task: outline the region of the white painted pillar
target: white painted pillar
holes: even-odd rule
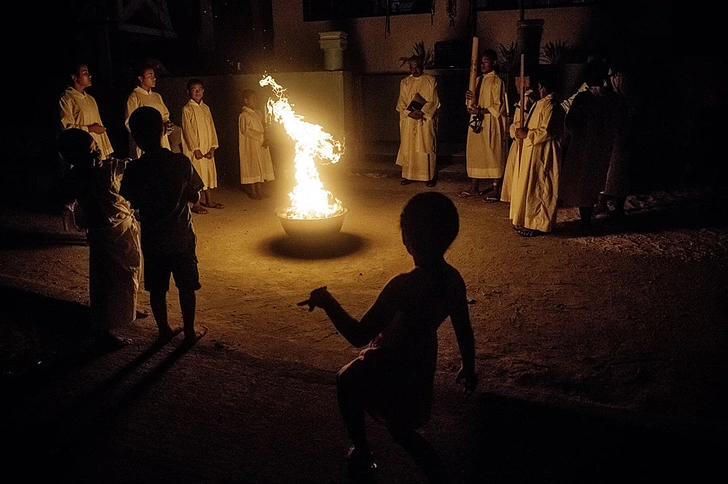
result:
[[[328,32],[319,32],[319,43],[320,47],[324,52],[324,70],[331,71],[343,70],[344,66],[344,61],[343,54],[347,47],[348,43],[347,39],[348,35],[346,32],[338,31],[332,31]]]

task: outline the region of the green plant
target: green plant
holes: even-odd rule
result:
[[[575,62],[577,55],[577,50],[572,46],[568,44],[568,42],[558,40],[560,41],[550,41],[544,44],[541,48],[541,61],[547,64],[558,64]]]
[[[432,49],[426,49],[423,40],[414,44],[412,51],[408,56],[404,56],[399,58],[401,62],[400,67],[404,66],[408,61],[411,57],[415,57],[419,58],[421,64],[424,69],[432,69],[434,65],[434,53]]]

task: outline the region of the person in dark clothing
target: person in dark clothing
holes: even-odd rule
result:
[[[204,333],[195,330],[196,290],[201,289],[196,252],[196,234],[193,226],[190,205],[198,202],[203,183],[188,157],[162,147],[161,141],[165,129],[161,114],[154,108],[141,106],[134,111],[129,120],[130,130],[135,142],[143,152],[141,157],[130,162],[122,180],[120,192],[138,213],[141,227],[141,244],[144,263],[144,287],[149,292],[152,312],[159,328],[159,342],[164,343],[172,338],[179,330],[173,329],[168,320],[166,295],[169,290],[170,275],[178,289],[186,345],[195,343]]]

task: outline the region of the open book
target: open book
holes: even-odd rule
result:
[[[412,111],[420,111],[427,101],[418,93],[416,93],[413,98],[409,105],[407,106],[407,110]]]

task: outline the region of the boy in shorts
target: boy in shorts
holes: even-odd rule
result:
[[[141,106],[130,115],[129,126],[134,141],[143,152],[140,158],[130,161],[121,182],[121,193],[138,213],[141,227],[141,244],[144,263],[144,285],[150,296],[150,305],[159,330],[158,342],[165,343],[180,331],[171,327],[168,320],[166,295],[169,290],[170,275],[178,289],[186,345],[195,343],[201,334],[195,330],[196,292],[200,287],[196,250],[196,235],[193,227],[190,205],[198,202],[203,183],[188,157],[162,147],[161,141],[165,129],[161,114],[154,108]]]

